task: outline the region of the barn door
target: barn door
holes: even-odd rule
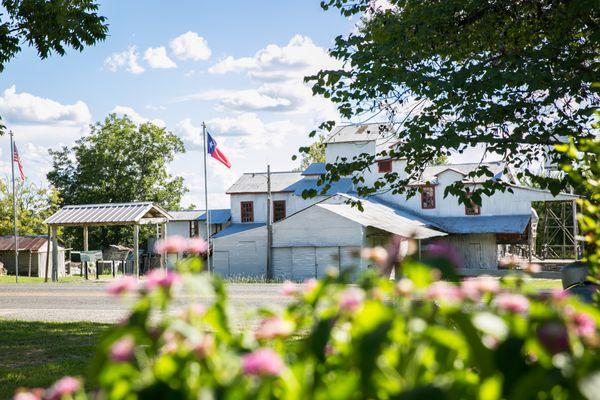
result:
[[[213,259],[212,261],[215,273],[221,276],[226,276],[230,275],[229,255],[229,251],[215,251],[213,254]]]
[[[325,276],[325,273],[328,267],[339,269],[338,247],[317,247],[316,250],[316,278],[321,278]]]
[[[467,257],[467,268],[471,268],[476,269],[482,268],[482,260],[481,247],[481,243],[469,243],[469,253]]]
[[[273,248],[273,266],[274,276],[278,279],[292,279],[292,249],[288,247],[281,248]]]
[[[294,280],[301,281],[308,278],[314,278],[316,275],[316,251],[315,247],[294,247],[292,250],[292,279]]]

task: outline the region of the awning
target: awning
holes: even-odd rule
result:
[[[122,225],[133,225],[168,222],[172,217],[161,207],[150,202],[138,202],[136,203],[128,203],[80,205],[71,205],[65,206],[44,221],[45,224],[59,226],[79,226]]]

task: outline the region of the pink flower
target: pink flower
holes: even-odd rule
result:
[[[277,337],[287,337],[293,332],[294,326],[290,321],[287,321],[280,317],[276,316],[272,316],[261,321],[260,326],[256,329],[255,334],[256,339],[273,339]]]
[[[537,263],[526,263],[523,268],[525,272],[532,274],[540,273],[542,270],[543,269],[541,265]]]
[[[350,287],[342,292],[340,296],[340,309],[351,312],[356,311],[361,306],[364,299],[365,295],[363,290],[355,287]]]
[[[187,250],[188,246],[187,240],[181,236],[175,235],[173,236],[169,236],[156,242],[155,247],[155,252],[160,254],[171,253],[178,253],[183,252]]]
[[[152,290],[157,287],[162,287],[166,289],[170,289],[174,284],[179,283],[181,278],[177,273],[170,271],[164,271],[160,269],[153,269],[147,276],[147,280],[145,286],[147,290]]]
[[[381,266],[385,265],[388,259],[388,253],[386,249],[380,246],[372,248],[366,248],[362,249],[361,254],[361,258],[371,261]]]
[[[414,290],[414,286],[413,281],[407,278],[401,278],[396,285],[396,290],[398,294],[402,296],[406,296],[410,295],[413,291]]]
[[[297,294],[298,293],[298,289],[297,285],[288,280],[286,280],[283,285],[281,290],[281,294],[285,296],[293,296]]]
[[[581,312],[576,312],[571,317],[578,335],[586,338],[590,338],[594,336],[596,332],[596,322],[592,317],[585,313]]]
[[[14,395],[13,400],[39,400],[42,398],[41,397],[31,392],[19,392]]]
[[[314,290],[317,286],[318,285],[318,281],[317,280],[313,278],[309,278],[304,281],[305,289],[306,291],[310,291]]]
[[[467,278],[461,284],[462,291],[465,296],[473,301],[478,301],[484,293],[497,293],[500,289],[500,281],[492,277],[483,275],[483,276]]]
[[[193,351],[200,359],[207,357],[211,353],[215,346],[214,336],[210,334],[205,334],[202,338],[199,343],[198,343],[193,347]]]
[[[208,248],[208,243],[204,240],[202,238],[198,238],[196,237],[197,238],[192,238],[187,241],[187,252],[195,254],[202,254],[207,252]]]
[[[242,367],[243,373],[247,375],[270,376],[279,376],[282,372],[285,366],[285,365],[278,353],[271,349],[267,348],[260,348],[242,357]]]
[[[495,298],[495,302],[498,307],[503,310],[513,313],[526,313],[529,308],[529,302],[528,298],[524,296],[519,294],[507,293],[501,293]]]
[[[426,297],[431,300],[444,302],[451,303],[456,303],[462,301],[464,296],[460,288],[453,284],[446,282],[442,281],[438,281],[433,283],[427,288]]]
[[[428,257],[433,258],[446,258],[449,262],[455,266],[462,266],[464,263],[463,257],[456,248],[449,243],[445,241],[438,241],[427,246],[426,252]]]
[[[111,295],[116,296],[124,294],[136,290],[138,286],[138,282],[136,278],[132,276],[127,276],[114,281],[113,281],[107,286],[106,291]]]
[[[55,382],[53,386],[48,390],[48,393],[45,398],[48,400],[59,400],[63,398],[63,396],[68,396],[73,394],[81,389],[81,384],[79,380],[70,376],[66,376]]]
[[[125,362],[130,361],[133,357],[134,350],[135,346],[135,342],[131,336],[126,336],[113,343],[110,350],[110,357],[112,361],[117,362]]]

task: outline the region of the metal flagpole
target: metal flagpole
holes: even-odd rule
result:
[[[18,240],[17,217],[17,199],[16,195],[14,158],[15,158],[13,133],[11,129],[9,132],[11,149],[11,158],[12,180],[13,208],[14,239],[14,243],[15,249],[14,248],[15,265],[15,276],[16,282],[18,282],[19,274],[18,267],[19,269],[18,260]]]
[[[207,257],[206,259],[207,263],[207,271],[212,272],[210,261],[210,253],[211,249],[210,242],[210,219],[208,201],[208,195],[207,172],[207,153],[208,155],[207,138],[206,125],[203,121],[202,126],[203,131],[204,153],[204,173],[205,195],[205,216],[206,234],[206,238],[208,246]]]

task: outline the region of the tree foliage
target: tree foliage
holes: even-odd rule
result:
[[[390,0],[387,7],[375,8],[371,0],[324,0],[323,9],[336,8],[345,16],[361,16],[356,32],[337,37],[330,53],[345,64],[342,69],[322,71],[306,79],[313,83],[313,92],[335,101],[343,118],[357,120],[378,115],[390,121],[390,128],[384,134],[397,136],[398,143],[387,155],[393,157],[406,157],[408,177],[404,180],[392,173],[380,179],[397,192],[403,192],[408,181],[418,178],[424,166],[436,157],[476,146],[486,153],[499,155],[522,176],[532,176],[542,186],[556,193],[565,187],[570,181],[533,176],[532,167],[545,158],[554,163],[565,161],[565,154],[555,151],[554,145],[566,142],[568,137],[573,137],[575,144],[592,136],[591,114],[600,103],[599,95],[591,85],[599,75],[598,53],[600,12],[597,0],[566,1],[562,0],[521,0],[516,2],[487,0]],[[328,179],[366,169],[374,162],[374,155],[363,155],[329,170]],[[501,180],[489,180],[471,195],[471,200],[479,202],[480,196],[507,189]],[[473,177],[492,176],[487,167],[483,166],[469,174]],[[462,183],[458,182],[445,191],[459,196],[464,190]],[[362,189],[362,194],[374,193],[374,187]]]
[[[43,221],[57,210],[60,199],[57,190],[50,188],[38,187],[28,181],[22,182],[19,181],[16,188],[18,194],[17,199],[17,211],[18,229],[19,235],[38,235],[47,233],[46,228]],[[13,198],[8,185],[5,181],[0,180],[0,235],[13,235]]]
[[[303,171],[310,165],[314,163],[321,163],[325,162],[325,139],[326,139],[324,135],[320,135],[315,142],[307,147],[307,150],[301,154],[300,166],[298,167],[298,171]]]
[[[173,176],[167,172],[167,167],[177,154],[186,152],[181,139],[167,130],[150,123],[144,123],[138,126],[127,116],[120,117],[112,113],[104,121],[91,126],[91,133],[79,139],[73,147],[65,147],[50,151],[52,158],[52,169],[47,176],[50,183],[60,192],[63,204],[120,203],[143,201],[150,201],[169,209],[178,209],[183,195],[186,191],[181,177]],[[90,231],[90,240],[99,246],[117,243],[131,243],[131,229],[123,228],[103,228]],[[73,242],[80,244],[79,234]]]

